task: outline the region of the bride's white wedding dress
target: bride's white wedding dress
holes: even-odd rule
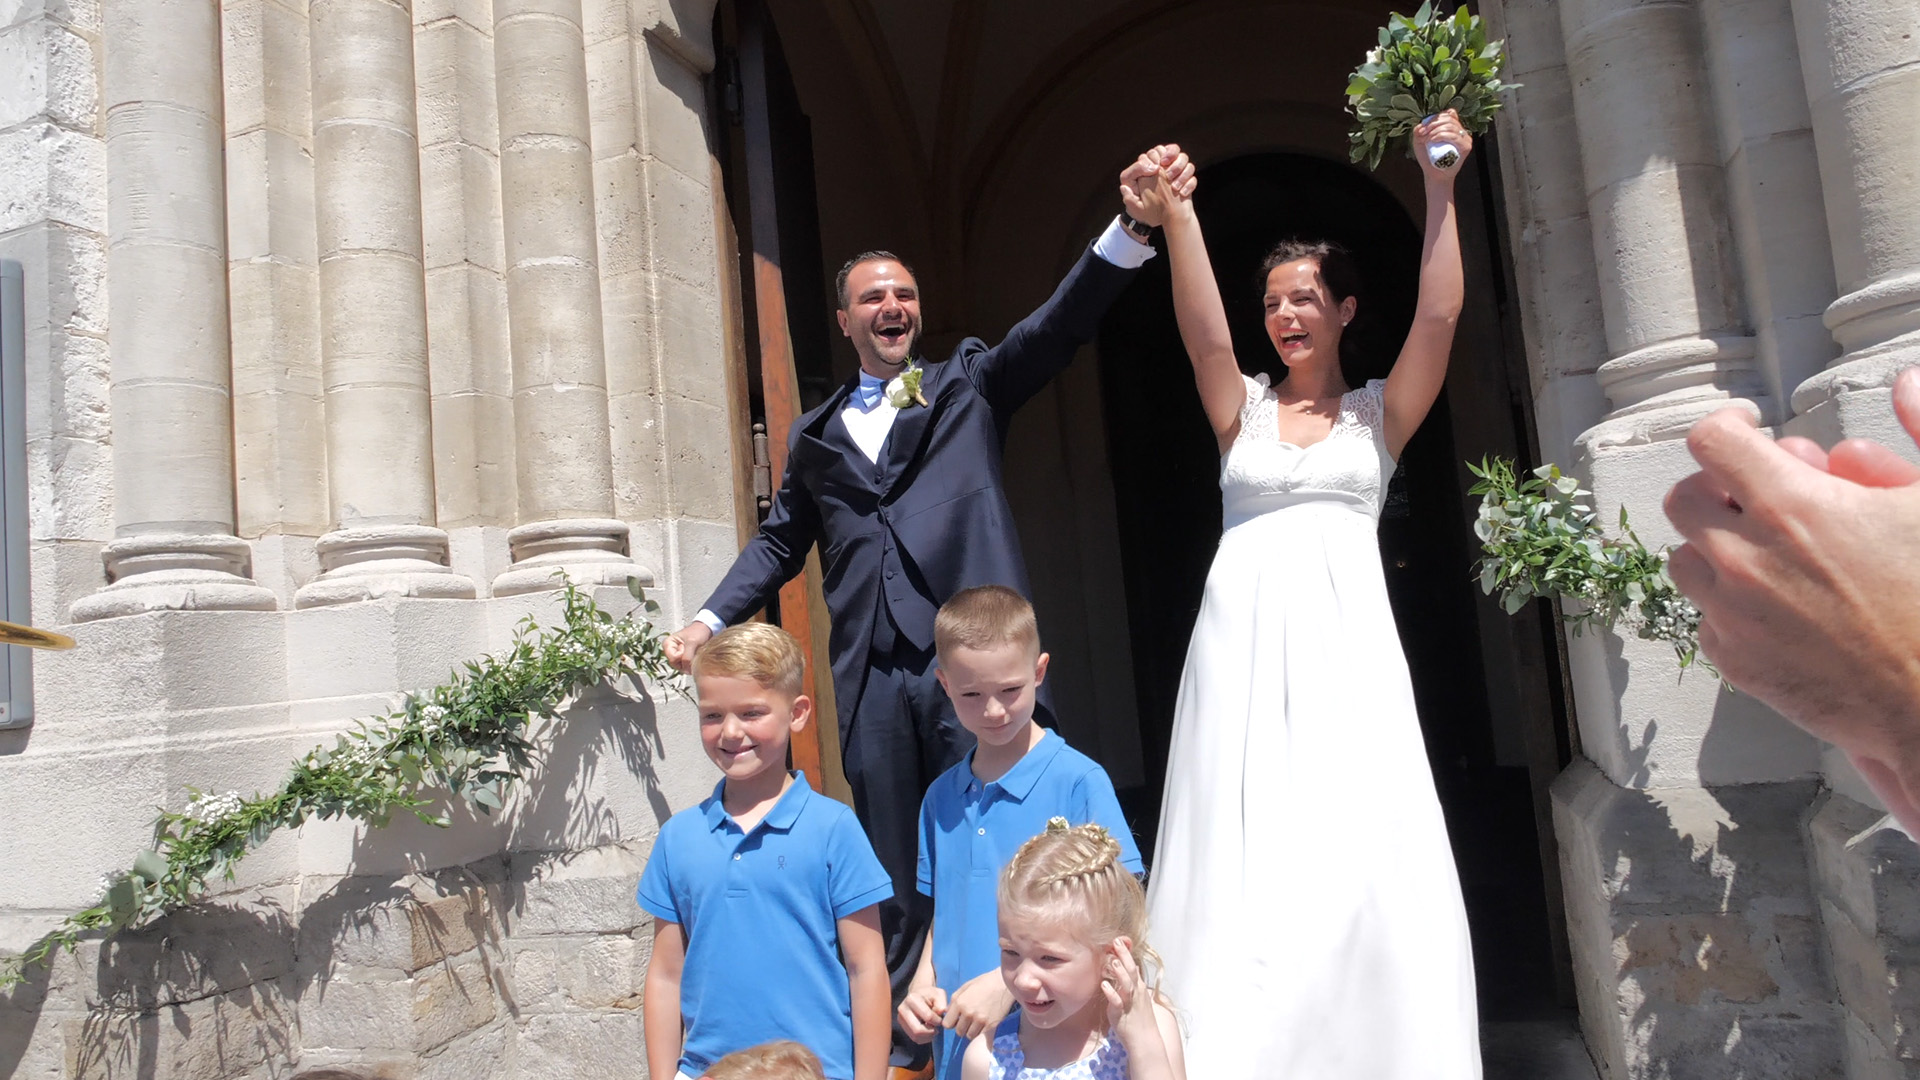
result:
[[[1465,911],[1384,581],[1376,530],[1385,487],[1395,465],[1385,447],[1381,380],[1346,394],[1328,438],[1305,448],[1278,441],[1276,399],[1264,378],[1247,380],[1239,434],[1223,460],[1224,532],[1211,569],[1180,684],[1149,902],[1151,939],[1165,960],[1164,988],[1187,1028],[1187,1074],[1204,1080],[1458,1080],[1481,1077],[1471,952]]]

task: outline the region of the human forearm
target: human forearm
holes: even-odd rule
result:
[[[930,920],[927,932],[921,948],[920,957],[914,975],[910,981],[910,989],[919,989],[935,985],[934,965],[933,961],[934,949],[934,935],[937,928],[936,921]]]
[[[1164,229],[1169,254],[1175,315],[1182,341],[1190,357],[1202,403],[1216,433],[1223,433],[1237,421],[1245,396],[1222,299],[1205,244],[1203,232],[1190,202],[1183,202],[1170,209]]]
[[[883,1080],[887,1075],[891,1046],[891,993],[886,971],[883,963],[876,968],[869,966],[849,971],[849,984],[852,1000],[855,1080]]]
[[[643,1031],[649,1075],[665,1079],[676,1075],[684,1038],[680,985],[685,956],[685,936],[678,923],[656,919],[653,946],[643,991]]]
[[[651,967],[646,980],[643,1001],[643,1026],[649,1075],[655,1077],[670,1078],[676,1075],[682,1049],[684,1033],[680,1008],[680,992],[678,976],[671,979],[657,977]]]
[[[1450,336],[1464,303],[1464,273],[1457,224],[1457,210],[1452,177],[1430,177],[1425,186],[1427,211],[1424,231],[1416,319],[1444,325]]]
[[[891,989],[886,962],[884,941],[880,934],[877,908],[870,907],[838,920],[839,936],[848,977],[852,1016],[854,1069],[855,1080],[886,1080],[891,1049],[892,1020]]]

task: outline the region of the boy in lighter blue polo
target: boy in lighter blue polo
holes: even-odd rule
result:
[[[890,882],[850,808],[812,792],[805,779],[786,770],[788,739],[808,721],[812,704],[801,692],[805,661],[796,642],[779,627],[750,622],[721,631],[700,649],[693,662],[703,748],[725,775],[709,799],[672,817],[661,829],[637,889],[638,902],[656,921],[643,1007],[650,1076],[694,1078],[728,1053],[782,1038],[798,1041],[819,1056],[828,1080],[884,1080],[889,1057],[891,990],[876,905],[893,894]]]
[[[1105,770],[1033,721],[1036,690],[1044,679],[1049,657],[1042,652],[1033,608],[1018,592],[999,586],[986,586],[960,591],[940,609],[934,625],[939,677],[963,726],[977,737],[977,749],[934,781],[921,803],[918,890],[934,899],[934,918],[920,966],[897,1015],[903,1030],[919,1042],[934,1041],[938,1080],[957,1080],[968,1041],[1005,1019],[1014,1002],[1000,974],[997,889],[999,873],[1023,842],[1043,831],[1051,817],[1064,817],[1072,824],[1099,823],[1121,841],[1124,866],[1139,875],[1142,862]]]

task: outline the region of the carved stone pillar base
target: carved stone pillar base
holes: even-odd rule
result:
[[[1911,444],[1892,416],[1888,400],[1892,382],[1900,371],[1920,364],[1920,272],[1885,278],[1841,297],[1829,307],[1822,319],[1846,352],[1826,369],[1806,380],[1793,392],[1792,403],[1796,417],[1794,431],[1828,444],[1844,437],[1871,438],[1900,450]]]
[[[1613,446],[1636,445],[1683,437],[1695,421],[1712,412],[1736,403],[1750,406],[1762,392],[1757,366],[1755,338],[1735,335],[1707,335],[1662,342],[1637,349],[1604,363],[1595,374],[1613,407],[1602,422],[1580,435],[1575,443],[1585,455]]]
[[[560,588],[562,573],[576,585],[625,585],[629,578],[639,578],[645,587],[654,584],[652,572],[630,560],[627,525],[613,519],[564,519],[526,524],[508,531],[508,541],[514,565],[494,580],[493,595],[502,596]]]
[[[251,554],[248,542],[230,535],[152,534],[115,539],[102,552],[109,586],[74,603],[69,617],[76,622],[166,610],[275,610],[278,605],[274,593],[251,580]]]
[[[295,607],[304,608],[374,599],[399,597],[469,599],[476,595],[475,582],[450,570],[448,536],[443,530],[428,526],[365,526],[336,530],[318,538],[315,547],[323,573],[296,593]]]

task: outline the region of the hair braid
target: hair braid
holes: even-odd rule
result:
[[[1001,921],[1043,921],[1068,928],[1077,937],[1092,947],[1103,948],[1120,937],[1129,939],[1134,959],[1151,983],[1163,966],[1158,955],[1146,941],[1146,896],[1138,880],[1122,865],[1123,849],[1118,839],[1098,824],[1070,826],[1064,818],[1051,818],[1045,831],[1024,843],[1001,873],[999,896]]]

